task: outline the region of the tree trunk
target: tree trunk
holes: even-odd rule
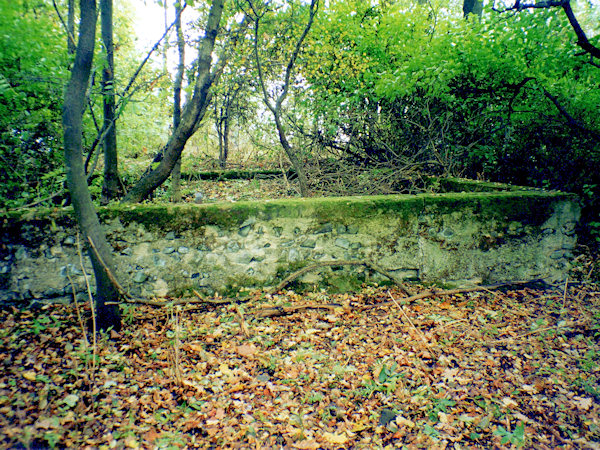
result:
[[[115,274],[111,250],[101,226],[89,192],[83,165],[82,150],[82,119],[85,106],[85,97],[93,60],[97,12],[95,0],[80,0],[80,9],[81,13],[78,44],[70,79],[66,89],[63,110],[64,152],[67,182],[76,218],[86,243],[91,239],[98,253],[88,245],[88,252],[92,262],[96,283],[95,303],[96,313],[96,324],[99,329],[106,329],[111,326],[118,331],[121,325],[119,306],[106,303],[118,301],[118,294],[105,268]]]
[[[300,193],[301,197],[306,197],[310,195],[310,192],[308,186],[308,181],[304,167],[299,157],[287,139],[284,126],[281,120],[279,110],[274,115],[280,141],[280,142],[294,169],[298,177]]]
[[[259,23],[261,16],[258,15],[256,10],[251,2],[249,1],[250,6],[257,15],[254,22],[254,40],[253,45],[254,55],[257,67],[259,82],[263,95],[263,101],[273,115],[278,133],[280,142],[294,169],[298,177],[300,192],[301,197],[306,197],[310,195],[306,173],[304,167],[296,150],[292,147],[287,138],[285,127],[282,121],[282,112],[283,104],[288,94],[291,82],[292,73],[303,43],[311,28],[318,9],[319,0],[311,0],[309,12],[309,19],[301,35],[297,41],[287,64],[284,78],[284,82],[281,94],[277,97],[273,103],[268,92],[264,76],[258,48],[259,32]]]
[[[104,177],[102,189],[102,196],[101,203],[106,204],[111,200],[118,198],[122,193],[118,167],[115,114],[114,58],[113,29],[113,0],[100,0],[101,20],[101,33],[106,55],[106,62],[103,72],[102,84],[103,102],[103,131],[107,130],[105,138],[103,142],[104,160]]]
[[[181,23],[182,6],[177,0],[175,3],[177,44],[178,52],[178,64],[174,82],[174,96],[173,119],[173,129],[177,129],[181,120],[181,91],[183,82],[183,78],[185,66],[185,43]],[[172,172],[172,192],[173,190],[172,202],[181,202],[181,155],[177,160]]]
[[[229,116],[231,108],[231,98],[228,94],[224,94],[224,99],[223,97],[224,104],[219,108],[215,105],[215,113],[216,121],[215,126],[219,141],[219,166],[222,170],[226,168],[229,151],[229,133],[230,131]]]
[[[223,170],[226,165],[226,160],[224,156],[223,139],[223,107],[220,108],[216,105],[217,101],[215,101],[215,126],[218,138],[219,152],[219,165]]]
[[[75,0],[68,0],[67,25],[67,34],[68,32],[67,40],[67,44],[68,54],[70,55],[74,54],[76,49],[76,45],[74,40],[75,28]]]
[[[224,5],[224,0],[213,0],[211,5],[204,37],[200,42],[198,55],[198,71],[192,96],[183,109],[179,126],[174,130],[165,147],[163,158],[157,167],[146,174],[132,188],[124,198],[123,202],[130,203],[139,202],[143,200],[167,179],[180,156],[186,143],[196,130],[206,111],[212,97],[210,89],[218,74],[211,72],[212,62],[212,55]]]
[[[471,13],[481,19],[483,7],[483,0],[463,0],[463,10],[464,18],[467,18]]]
[[[223,128],[223,142],[221,160],[221,165],[224,169],[226,166],[229,154],[229,145],[230,123],[230,106],[228,102],[227,108],[225,114]]]

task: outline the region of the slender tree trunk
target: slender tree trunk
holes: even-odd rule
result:
[[[106,204],[111,200],[118,198],[122,193],[118,167],[115,113],[114,59],[113,28],[113,0],[100,0],[101,20],[101,33],[106,55],[106,62],[103,72],[102,84],[103,96],[103,130],[108,130],[103,142],[104,160],[104,177],[102,191],[102,203]]]
[[[215,113],[216,121],[215,125],[219,141],[219,165],[221,169],[226,169],[227,161],[229,154],[229,133],[230,129],[229,120],[229,116],[231,108],[231,97],[228,95],[224,95],[224,104],[219,108],[215,105]]]
[[[95,0],[80,0],[81,19],[80,19],[78,44],[70,79],[66,89],[63,110],[64,150],[67,184],[71,197],[76,219],[86,242],[93,241],[96,251],[88,245],[88,252],[92,262],[96,283],[95,303],[97,327],[102,330],[112,326],[117,331],[121,326],[119,306],[106,304],[118,300],[118,294],[105,268],[115,274],[111,251],[95,210],[89,191],[83,165],[82,150],[82,119],[85,106],[85,97],[93,59],[97,13]]]
[[[222,168],[225,168],[226,166],[229,155],[229,145],[230,123],[230,106],[228,102],[225,114],[223,128],[223,140],[222,155],[221,162]]]
[[[215,101],[215,106],[214,110],[215,114],[215,126],[218,138],[219,144],[219,165],[223,170],[226,166],[226,162],[224,158],[223,135],[223,107],[218,108],[217,101]]]
[[[287,138],[285,127],[282,120],[283,104],[289,92],[291,79],[295,64],[303,43],[311,28],[316,14],[318,10],[319,0],[311,0],[309,12],[309,19],[301,35],[297,41],[287,64],[284,78],[284,82],[281,94],[273,102],[268,92],[259,55],[259,23],[262,16],[258,14],[251,0],[247,0],[256,15],[254,22],[254,55],[257,67],[260,86],[263,94],[263,101],[273,115],[278,133],[280,142],[294,169],[298,177],[300,192],[301,197],[306,197],[310,195],[306,173],[298,152],[292,147]]]
[[[146,174],[133,186],[123,200],[127,203],[139,202],[144,199],[167,179],[180,156],[186,143],[196,130],[207,109],[212,97],[211,86],[219,74],[219,71],[211,72],[212,62],[212,55],[224,5],[224,0],[212,0],[204,37],[200,42],[198,55],[198,73],[195,83],[192,97],[186,104],[182,111],[179,126],[174,130],[165,147],[163,158],[157,167]]]
[[[303,163],[295,150],[288,141],[285,128],[281,120],[280,114],[279,110],[276,114],[274,113],[275,120],[280,142],[294,169],[298,177],[300,193],[301,197],[306,197],[310,195],[307,178]]]
[[[70,55],[74,54],[76,49],[76,45],[74,41],[75,29],[75,0],[68,0],[67,25],[67,34],[68,32],[67,40],[67,44],[68,54]]]
[[[181,91],[183,83],[183,78],[185,66],[185,42],[181,22],[181,18],[182,8],[179,0],[175,2],[177,44],[178,52],[178,64],[174,82],[174,96],[173,119],[173,129],[177,129],[181,121]],[[173,195],[172,202],[181,202],[181,155],[176,162],[172,172],[172,185]]]

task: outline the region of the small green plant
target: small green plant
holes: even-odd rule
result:
[[[292,423],[298,427],[298,431],[295,437],[297,440],[301,440],[306,439],[305,430],[305,426],[303,418],[303,414],[300,412],[291,415],[290,420]]]
[[[594,336],[596,339],[600,338],[600,313],[595,313],[593,319],[593,321],[591,325],[591,328],[594,332]]]
[[[181,448],[185,446],[185,442],[179,433],[163,433],[154,443],[156,449],[177,449]]]
[[[429,424],[425,424],[423,428],[423,432],[427,435],[434,438],[439,437],[440,434],[439,431],[430,425]]]
[[[363,388],[361,393],[369,397],[375,392],[381,392],[387,395],[395,391],[399,380],[404,377],[404,374],[396,371],[397,363],[393,362],[389,367],[385,362],[378,362],[373,372],[376,378],[363,381]]]
[[[324,398],[324,394],[317,392],[313,392],[311,393],[306,395],[305,400],[305,402],[310,403],[317,403],[321,402]]]
[[[511,432],[500,426],[492,433],[495,435],[501,437],[501,444],[505,445],[510,443],[518,447],[521,447],[525,445],[524,424],[520,421],[512,432]]]
[[[61,435],[55,431],[48,431],[44,433],[44,438],[48,444],[52,449],[56,448],[56,447],[59,442],[61,438]]]
[[[590,229],[590,233],[594,238],[597,242],[600,242],[600,220],[599,222],[595,221],[588,223]]]
[[[35,335],[39,335],[41,333],[40,332],[44,331],[51,322],[51,320],[48,316],[42,315],[40,315],[33,321],[32,326],[32,330]]]
[[[432,408],[429,413],[429,419],[435,422],[439,421],[438,420],[438,413],[440,412],[447,413],[447,408],[456,405],[456,403],[454,400],[443,398],[438,399],[434,399]]]
[[[600,401],[600,388],[598,388],[599,382],[600,380],[597,380],[593,377],[591,377],[586,379],[578,378],[575,383],[584,390],[587,394],[592,396],[598,401]]]
[[[136,308],[135,305],[128,304],[124,304],[122,307],[122,314],[123,322],[128,324],[132,324],[134,322],[135,318],[135,312]]]

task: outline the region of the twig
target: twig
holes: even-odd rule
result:
[[[140,64],[130,79],[127,85],[120,95],[125,96],[131,88],[137,77],[147,62],[150,58],[153,52],[158,48],[160,44],[164,39],[170,31],[172,27],[176,24],[178,18],[174,18],[176,19],[168,26],[163,34],[159,40],[158,40],[147,54],[145,58]],[[179,17],[187,5],[185,2],[179,12]]]
[[[49,196],[42,199],[40,199],[25,205],[18,208],[15,208],[14,211],[17,211],[35,206],[39,204],[57,197],[63,194],[64,193],[64,189],[65,188],[61,189],[57,192]]]
[[[86,332],[78,302],[76,292],[75,285],[71,277],[70,272],[67,265],[66,273],[72,288],[73,301],[75,305],[76,312],[78,321],[82,331],[84,347],[84,350],[87,354],[87,349],[89,345],[89,341],[88,341]]]
[[[392,295],[388,290],[388,294],[393,302],[398,308],[402,312],[403,316],[417,334],[418,334],[425,345],[431,352],[437,359],[437,352],[433,349],[420,329],[417,328],[412,321],[408,316],[405,311],[402,305],[399,304],[396,299]]]
[[[129,304],[138,304],[151,306],[158,307],[173,306],[193,304],[206,304],[217,305],[228,304],[233,302],[233,300],[211,300],[202,298],[200,299],[182,299],[170,301],[153,300],[145,299],[128,298],[123,301]],[[117,304],[117,302],[108,302],[105,304]]]
[[[93,349],[92,356],[92,381],[94,381],[95,375],[96,362],[97,350],[97,330],[95,310],[94,303],[92,295],[89,281],[83,262],[83,258],[81,250],[80,236],[78,231],[77,236],[77,252],[79,259],[80,265],[84,278],[87,290],[91,312],[92,318],[92,331],[93,335],[92,340]]]
[[[242,331],[246,338],[250,338],[250,333],[244,319],[244,315],[239,305],[236,305],[235,309],[237,314],[240,321],[240,327]]]
[[[435,329],[436,331],[441,330],[448,327],[455,325],[455,324],[469,321],[466,319],[458,319],[444,324],[439,326]]]
[[[172,344],[172,351],[169,353],[172,365],[172,370],[175,381],[178,386],[183,386],[183,377],[180,362],[180,349],[181,345],[180,334],[180,317],[179,310],[176,308],[171,311],[171,318],[174,324],[174,338]]]
[[[130,299],[132,298],[124,289],[118,282],[112,273],[112,272],[107,266],[103,260],[96,247],[91,237],[88,235],[88,240],[96,256],[103,267],[109,279],[114,286],[117,290],[119,294],[123,297]]]
[[[69,40],[73,46],[74,48],[77,45],[73,36],[63,18],[59,10],[55,0],[53,0],[53,5],[58,17],[66,32]]]
[[[403,298],[402,300],[405,304],[411,302],[425,298],[436,297],[480,291],[486,291],[503,287],[521,285],[544,281],[541,279],[536,279],[532,280],[517,281],[498,283],[491,285],[457,289],[436,291],[432,290],[417,294],[407,298]],[[362,306],[361,311],[389,305],[395,303],[391,301]]]
[[[567,294],[568,288],[568,276],[565,281],[565,283],[563,295],[562,308],[564,312],[565,307]]]
[[[318,304],[316,305],[301,305],[286,307],[275,306],[267,307],[258,310],[250,313],[256,317],[266,318],[269,317],[277,317],[282,316],[289,315],[293,313],[308,310],[326,310],[333,311],[335,308],[343,306],[339,304]]]
[[[319,268],[337,266],[364,266],[381,274],[389,278],[396,283],[405,295],[412,295],[409,291],[401,285],[401,281],[397,279],[394,275],[377,265],[368,261],[327,261],[323,262],[320,262],[303,268],[293,273],[287,277],[271,290],[271,293],[276,292],[281,290],[291,282],[306,273]]]
[[[535,330],[525,333],[521,335],[504,338],[493,341],[484,342],[484,345],[493,345],[505,342],[523,338],[539,333],[555,329],[565,328],[567,327],[571,328],[583,324],[575,322],[570,322],[565,324],[548,326],[543,328],[539,328]]]

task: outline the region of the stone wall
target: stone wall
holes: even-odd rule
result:
[[[195,205],[156,205],[116,206],[99,210],[118,264],[118,278],[132,295],[155,296],[180,295],[193,289],[209,293],[276,284],[293,270],[320,261],[345,260],[369,261],[377,264],[401,279],[450,282],[458,284],[541,278],[553,281],[565,278],[576,242],[575,227],[580,214],[577,198],[569,194],[534,191],[507,190],[499,192],[484,192],[340,198],[301,199]],[[85,281],[77,252],[77,236],[70,210],[31,210],[6,216],[3,221],[0,255],[0,297],[6,300],[25,301],[36,299],[67,300],[72,292],[70,277],[79,293],[85,293]],[[362,267],[345,267],[309,272],[300,281],[309,287],[325,282],[342,287],[350,280],[367,281],[385,278]],[[86,273],[91,273],[89,264],[84,257]]]

